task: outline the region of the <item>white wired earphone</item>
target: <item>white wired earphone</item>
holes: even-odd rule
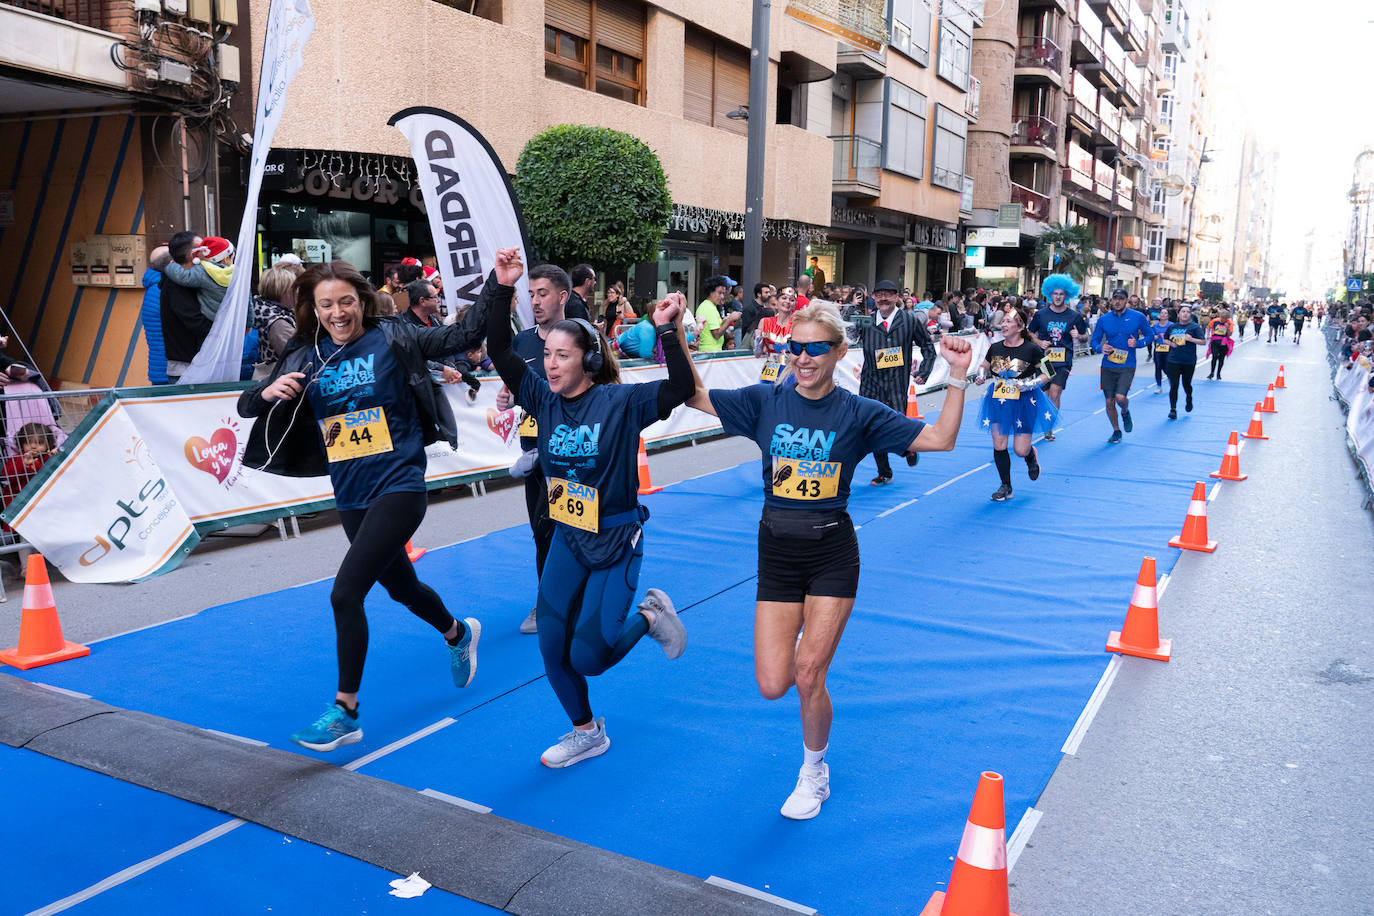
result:
[[[319,346],[320,318],[316,312],[317,323],[314,334],[314,348],[317,358],[322,360],[319,373],[312,374],[315,364],[312,360],[302,370],[307,377],[306,382],[297,398],[297,402],[291,417],[276,446],[269,449],[267,458],[263,466],[253,469],[259,471],[265,471],[284,442],[298,414],[301,404],[306,398],[309,386],[315,383],[328,365],[345,347],[340,347],[327,359],[323,358]],[[270,426],[270,419],[277,406],[281,403],[281,399],[274,400],[265,420],[264,441],[266,441],[266,431]]]

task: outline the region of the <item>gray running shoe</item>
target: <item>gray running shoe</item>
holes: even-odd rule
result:
[[[610,747],[610,742],[605,730],[604,718],[597,718],[593,729],[589,730],[574,729],[561,737],[560,741],[546,750],[541,757],[541,763],[550,768],[564,768],[586,759],[604,754]]]
[[[818,769],[803,766],[800,771],[797,785],[782,807],[780,812],[784,817],[795,820],[813,819],[820,811],[822,804],[829,796],[828,764],[823,762]]]
[[[639,607],[652,612],[653,620],[647,634],[660,644],[668,659],[675,659],[681,656],[685,650],[687,638],[684,628],[669,597],[661,589],[649,588]]]
[[[520,625],[519,629],[522,634],[537,634],[537,608],[532,608],[527,617]]]
[[[1110,444],[1122,442],[1122,433],[1119,429],[1114,431],[1107,441]]]

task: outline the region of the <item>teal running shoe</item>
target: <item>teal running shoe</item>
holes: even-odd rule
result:
[[[481,623],[474,618],[469,617],[462,619],[466,629],[464,635],[455,646],[449,646],[451,661],[451,671],[454,684],[460,688],[467,687],[472,681],[477,670],[477,658],[476,653],[481,633]]]
[[[341,746],[359,742],[363,736],[359,717],[351,716],[336,703],[331,703],[325,712],[310,726],[291,735],[289,740],[303,747],[316,751],[325,752],[332,751]]]

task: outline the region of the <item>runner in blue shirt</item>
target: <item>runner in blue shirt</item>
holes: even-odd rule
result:
[[[1091,343],[1092,350],[1103,354],[1100,373],[1102,390],[1106,403],[1106,415],[1114,430],[1108,443],[1119,443],[1122,439],[1122,426],[1128,432],[1132,431],[1133,425],[1129,409],[1129,393],[1136,369],[1135,349],[1146,347],[1154,336],[1147,319],[1142,313],[1127,308],[1129,294],[1119,287],[1112,294],[1110,310],[1099,318],[1092,334]]]
[[[1178,310],[1178,320],[1171,323],[1164,333],[1170,342],[1165,370],[1170,382],[1170,404],[1169,419],[1176,419],[1178,391],[1181,382],[1186,394],[1185,411],[1191,412],[1193,408],[1193,392],[1192,381],[1197,362],[1197,346],[1206,344],[1203,328],[1193,320],[1191,306],[1183,303]]]
[[[1277,342],[1277,338],[1285,320],[1285,310],[1284,306],[1278,303],[1272,303],[1267,309],[1269,332],[1267,342],[1272,343]]]
[[[543,765],[558,769],[607,752],[610,746],[603,719],[593,717],[586,679],[611,669],[647,634],[660,643],[670,660],[682,655],[687,637],[667,594],[651,588],[632,614],[644,549],[642,524],[649,514],[638,502],[638,442],[643,429],[681,405],[695,388],[680,317],[687,305],[679,292],[658,303],[653,318],[668,370],[668,379],[637,384],[619,384],[619,367],[608,341],[585,319],[562,320],[548,331],[544,341],[544,375],[531,370],[511,346],[510,315],[495,307],[487,315],[488,352],[504,383],[514,392],[516,403],[536,418],[540,462],[547,480],[549,513],[556,526],[539,584],[537,615],[539,646],[549,682],[574,727],[540,756]],[[511,286],[524,270],[517,249],[497,249],[496,272],[505,286]]]
[[[1292,309],[1291,314],[1294,324],[1295,332],[1294,341],[1295,345],[1300,344],[1301,336],[1305,320],[1310,316],[1310,311],[1304,303],[1300,303]]]
[[[788,344],[793,361],[778,381],[731,390],[706,390],[700,381],[688,405],[720,418],[725,434],[750,437],[761,448],[764,503],[758,538],[758,579],[755,620],[755,668],[758,687],[766,699],[781,699],[795,683],[800,701],[805,756],[796,787],[781,809],[783,816],[797,820],[815,817],[830,793],[826,757],[833,707],[825,685],[828,669],[855,602],[859,577],[858,542],[846,507],[855,466],[867,454],[878,451],[902,453],[952,450],[962,416],[971,346],[954,335],[943,335],[940,348],[951,369],[946,398],[936,423],[929,425],[906,417],[885,405],[835,386],[835,369],[847,350],[844,322],[833,303],[816,301],[795,315]]]

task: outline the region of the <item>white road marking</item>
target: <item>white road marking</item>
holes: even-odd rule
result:
[[[1086,733],[1099,709],[1121,666],[1121,656],[1113,654],[1097,685],[1061,749],[1062,753],[1072,756],[1076,754]]]
[[[724,888],[749,897],[772,903],[778,906],[803,914],[816,914],[818,910],[785,899],[769,893],[713,875],[704,880],[706,884]]]
[[[491,813],[492,808],[430,788],[420,790],[420,794],[428,796],[462,808],[485,814]]]
[[[1032,807],[1027,809],[1008,841],[1006,851],[1008,875],[1013,870],[1032,833],[1044,813]]]

